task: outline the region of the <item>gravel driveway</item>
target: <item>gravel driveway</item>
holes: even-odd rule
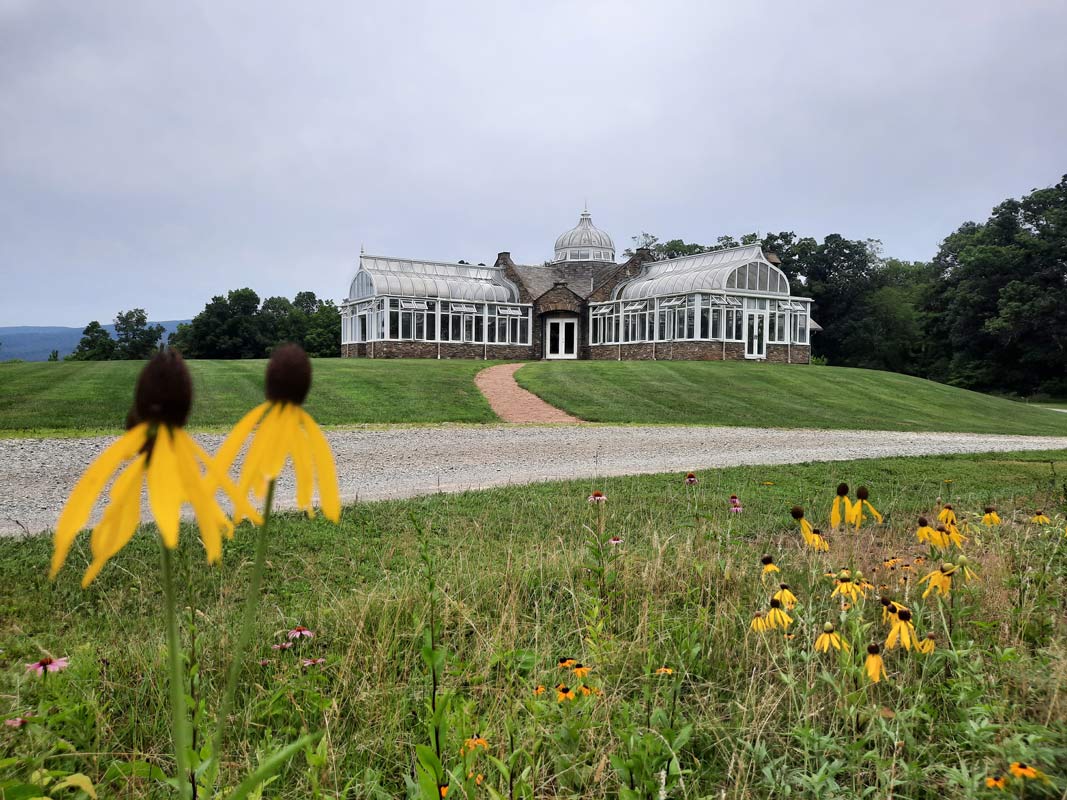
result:
[[[984,434],[785,430],[727,427],[541,426],[445,426],[328,432],[337,459],[341,493],[346,501],[384,499],[556,479],[678,471],[738,465],[793,463],[879,457],[1067,448],[1067,437],[990,436]],[[41,532],[53,526],[69,490],[83,469],[112,439],[90,438],[82,439],[0,439],[0,536]],[[196,437],[212,452],[222,438],[217,435],[200,435]],[[288,498],[290,476],[283,475],[279,495]]]

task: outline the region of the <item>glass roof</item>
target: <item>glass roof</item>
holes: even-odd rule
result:
[[[351,284],[349,301],[382,295],[435,298],[481,302],[519,302],[518,291],[504,276],[503,270],[494,267],[361,255],[360,268]]]
[[[666,295],[674,295],[698,292],[723,292],[730,291],[789,296],[789,285],[784,273],[766,260],[759,245],[755,244],[651,263],[641,276],[622,285],[616,299],[635,300]]]

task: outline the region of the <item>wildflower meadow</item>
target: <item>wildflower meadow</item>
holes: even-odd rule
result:
[[[87,471],[60,515],[55,537],[1,542],[0,798],[134,797],[233,798],[880,798],[1063,797],[1067,789],[1067,455],[1063,452],[864,460],[553,483],[340,507],[329,446],[302,404],[313,384],[310,363],[297,349],[281,349],[267,368],[265,401],[239,420],[217,453],[205,453],[183,427],[195,400],[181,361],[160,356],[142,373],[125,435]],[[284,468],[295,470],[298,513],[273,513],[274,481]],[[107,504],[91,533],[81,532],[100,494]],[[143,486],[153,523],[139,524]],[[179,523],[183,503],[194,515]]]

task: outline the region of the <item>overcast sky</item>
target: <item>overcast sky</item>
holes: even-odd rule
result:
[[[145,307],[153,319],[191,318],[212,295],[249,285],[263,297],[307,290],[339,300],[346,294],[362,246],[374,254],[489,262],[503,249],[523,264],[549,259],[555,237],[575,223],[586,199],[595,223],[613,236],[620,253],[640,231],[704,242],[754,230],[881,239],[889,256],[928,260],[946,235],[967,219],[984,219],[996,202],[1057,182],[1067,166],[1067,3],[1049,2],[664,2],[398,2],[274,3],[0,0],[0,325],[83,325],[90,319],[110,320],[120,308]]]

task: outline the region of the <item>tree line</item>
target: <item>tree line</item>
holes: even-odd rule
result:
[[[713,245],[700,245],[676,239],[662,242],[648,233],[632,238],[636,247],[648,247],[658,260],[759,242],[764,250],[776,253],[796,295],[813,298],[812,316],[824,329],[812,338],[813,355],[829,364],[902,372],[979,391],[1067,397],[1067,179],[1065,175],[1058,184],[999,204],[985,223],[966,222],[946,238],[931,262],[910,262],[884,256],[878,240],[850,240],[833,233],[820,241],[791,232],[719,238]]]
[[[182,324],[168,337],[167,346],[175,348],[188,358],[220,359],[265,358],[275,346],[284,342],[299,342],[312,357],[336,357],[340,355],[341,323],[340,312],[332,300],[321,300],[312,292],[299,292],[292,301],[284,297],[270,297],[262,302],[250,287],[229,291],[226,296],[215,296],[191,322]],[[82,339],[66,360],[83,361],[146,359],[162,346],[163,326],[149,324],[144,309],[120,312],[116,317],[114,338],[98,321],[91,321],[83,331]]]

